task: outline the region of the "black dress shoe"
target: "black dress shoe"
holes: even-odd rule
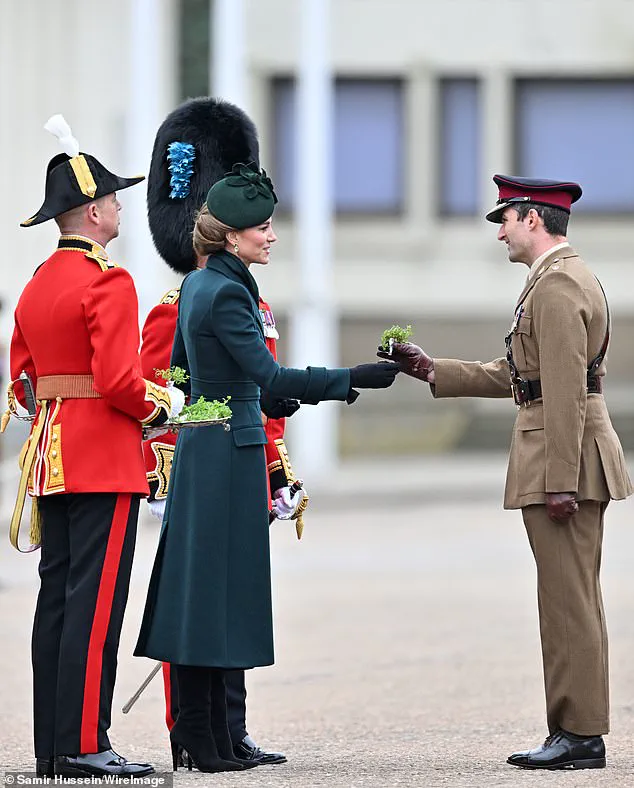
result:
[[[36,777],[54,777],[54,758],[36,758]]]
[[[153,767],[147,763],[136,763],[128,762],[124,757],[120,756],[113,750],[109,749],[99,753],[59,756],[55,757],[55,775],[68,777],[117,775],[127,777],[140,777],[154,773]]]
[[[513,753],[506,761],[512,765],[532,769],[575,769],[604,768],[606,764],[605,753],[605,746],[601,736],[583,737],[560,730],[549,736],[541,746],[531,750]]]
[[[233,747],[235,755],[238,759],[256,761],[262,765],[282,764],[287,762],[287,758],[284,754],[275,752],[267,752],[260,749],[253,739],[248,734],[242,740]]]

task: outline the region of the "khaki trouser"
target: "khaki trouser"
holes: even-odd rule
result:
[[[549,519],[544,505],[534,505],[523,508],[522,514],[537,567],[539,612],[548,726],[551,733],[560,728],[585,737],[609,732],[609,691],[607,635],[599,577],[603,534],[603,517],[607,502],[585,501],[579,503],[579,511],[565,523],[556,523]]]

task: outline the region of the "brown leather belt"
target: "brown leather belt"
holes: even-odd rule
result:
[[[54,375],[38,377],[36,388],[36,400],[54,400],[58,397],[62,399],[74,399],[103,398],[94,388],[94,377],[90,374],[78,374],[76,375]]]
[[[520,405],[524,405],[542,397],[541,380],[528,380],[514,381],[512,387],[516,404]],[[587,394],[602,393],[602,381],[600,376],[587,375]]]

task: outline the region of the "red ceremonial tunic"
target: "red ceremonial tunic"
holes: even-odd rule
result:
[[[156,378],[156,369],[167,369],[170,365],[173,340],[177,321],[180,290],[177,288],[169,291],[149,313],[142,331],[141,361],[143,376],[164,386],[166,382],[161,378]],[[175,433],[168,433],[143,442],[143,447],[148,481],[150,488],[150,499],[166,499],[176,438]],[[280,467],[279,451],[274,441],[284,438],[285,418],[280,419],[269,419],[264,426],[268,442],[265,447],[266,460],[270,473]],[[259,307],[263,322],[267,348],[277,360],[276,340],[278,337],[272,313],[268,304],[260,298]]]
[[[39,377],[57,375],[93,375],[92,387],[101,397],[51,400],[30,479],[29,492],[34,495],[106,492],[148,494],[148,489],[141,444],[143,425],[170,411],[170,402],[163,389],[143,378],[139,356],[138,301],[132,277],[127,271],[110,262],[102,247],[86,238],[75,236],[61,236],[59,248],[40,266],[22,293],[15,312],[15,325],[10,354],[11,377],[15,381],[23,370],[29,374],[36,390]],[[16,387],[16,396],[25,404],[21,385]]]

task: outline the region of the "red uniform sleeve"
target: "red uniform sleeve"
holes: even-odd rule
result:
[[[32,357],[22,333],[16,316],[15,321],[15,325],[10,348],[10,369],[11,379],[15,382],[14,387],[14,392],[16,397],[22,406],[26,408],[26,404],[22,384],[16,381],[23,370],[28,373],[31,379],[34,391],[36,390],[37,380],[35,366]]]
[[[164,386],[166,381],[161,378],[156,378],[154,369],[164,369],[169,368],[172,348],[178,313],[178,304],[165,304],[161,303],[152,309],[148,315],[142,333],[141,361],[143,377]]]
[[[160,386],[143,378],[139,356],[138,303],[132,278],[128,272],[121,268],[112,268],[96,277],[84,296],[83,305],[93,351],[91,364],[95,389],[114,407],[144,423],[161,423],[170,415],[170,401],[168,393]]]
[[[155,369],[167,369],[170,365],[170,359],[178,312],[178,303],[161,303],[152,309],[148,315],[142,332],[141,363],[143,376],[149,380],[155,380],[158,385],[165,386],[166,381],[155,377]],[[149,500],[160,500],[166,498],[169,481],[176,437],[175,433],[170,432],[143,442],[143,449],[147,478],[150,489]]]

